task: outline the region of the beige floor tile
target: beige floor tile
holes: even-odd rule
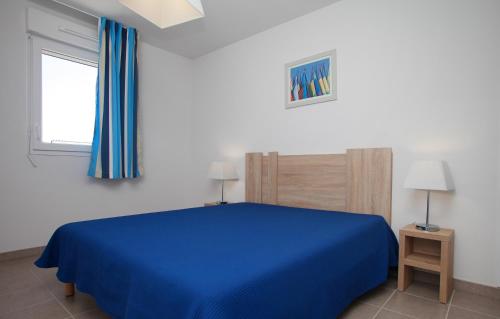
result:
[[[439,286],[434,285],[434,284],[419,282],[414,282],[405,290],[405,294],[406,293],[438,301],[439,301]]]
[[[410,319],[415,318],[409,316],[383,309],[376,317],[376,319]]]
[[[465,309],[459,308],[452,306],[450,309],[449,315],[448,315],[447,319],[489,319],[496,318],[491,316],[473,312]]]
[[[500,287],[496,288],[491,286],[485,286],[457,279],[455,279],[454,284],[454,288],[458,291],[462,291],[483,296],[494,298],[500,301]]]
[[[44,278],[46,279],[42,279],[46,287],[55,295],[57,299],[61,300],[65,299],[64,290],[64,283],[59,281],[57,278]]]
[[[56,272],[57,272],[57,268],[39,268],[35,266],[33,266],[32,271],[36,277],[37,277],[43,281],[57,281]]]
[[[397,289],[397,278],[393,277],[389,277],[388,280],[381,286],[385,288],[394,290]]]
[[[11,271],[0,272],[0,295],[17,291],[29,288],[34,288],[41,285],[40,281],[33,275],[31,271],[23,268],[23,269],[16,271],[11,270]]]
[[[29,307],[22,310],[11,313],[0,317],[0,319],[62,319],[70,317],[70,314],[60,306],[60,304],[55,300],[50,300],[44,303]]]
[[[360,302],[366,303],[377,306],[380,306],[386,302],[390,296],[394,291],[394,289],[388,289],[382,286],[377,288],[376,288],[362,296],[358,299]]]
[[[44,288],[40,286],[36,288],[30,288],[23,290],[18,291],[0,296],[0,315],[4,315],[8,313],[24,309],[30,306],[48,301],[54,297]]]
[[[456,291],[451,304],[474,311],[483,313],[498,317],[500,317],[500,301],[496,299],[491,298],[473,294],[461,291]]]
[[[35,275],[43,285],[57,296],[58,295],[62,295],[64,290],[64,284],[58,280],[54,271],[53,273],[49,271],[45,272],[46,271],[32,271]]]
[[[17,273],[21,271],[27,271],[31,270],[33,266],[34,258],[30,257],[31,258],[23,258],[0,262],[0,272],[1,274],[10,273]]]
[[[414,296],[398,292],[397,291],[394,295],[385,306],[384,308],[421,319],[440,319],[445,317],[447,309],[447,305],[440,304],[440,303]]]
[[[94,299],[90,295],[83,293],[79,291],[76,291],[74,296],[70,297],[66,297],[64,294],[64,284],[57,279],[56,275],[57,269],[55,268],[48,269],[39,269],[34,271],[43,283],[48,290],[62,303],[65,308],[69,310],[72,315],[84,312],[91,310],[98,309]]]
[[[75,315],[75,319],[111,319],[111,317],[106,314],[102,311],[98,309],[94,310],[93,310],[78,314],[79,315]]]
[[[350,306],[343,312],[339,318],[340,319],[368,319],[373,317],[378,310],[379,308],[375,306],[367,304],[359,303],[356,302]]]
[[[98,308],[96,304],[94,299],[90,295],[86,294],[76,291],[75,295],[71,297],[65,297],[62,290],[60,294],[56,295],[57,298],[70,313],[74,315],[91,310],[97,309]]]

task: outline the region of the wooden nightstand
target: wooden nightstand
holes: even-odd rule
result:
[[[414,224],[410,224],[401,229],[399,233],[400,239],[398,285],[398,290],[403,291],[408,288],[413,279],[413,267],[439,273],[440,275],[440,284],[439,299],[441,303],[447,303],[453,289],[453,261],[454,239],[454,230],[450,229],[442,229],[436,232],[429,232],[417,230]]]

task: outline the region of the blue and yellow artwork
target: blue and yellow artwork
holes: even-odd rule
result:
[[[330,85],[331,80],[329,79],[330,63],[330,58],[326,58],[321,60],[298,66],[291,69],[291,79],[290,100],[295,101],[322,96],[330,93],[331,88]]]
[[[287,76],[287,107],[291,107],[322,102],[336,99],[336,77],[331,73],[336,71],[332,64],[335,63],[335,50],[321,55],[302,60],[296,63],[288,64],[286,68]]]

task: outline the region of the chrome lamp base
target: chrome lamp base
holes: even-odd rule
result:
[[[430,196],[430,192],[431,191],[427,190],[427,203],[426,218],[426,222],[424,223],[417,223],[416,225],[416,229],[418,230],[432,232],[436,232],[440,230],[440,227],[436,225],[432,224],[429,224],[429,206]]]
[[[440,230],[440,228],[438,225],[423,223],[420,223],[416,224],[416,229],[423,231],[434,232],[436,232]]]

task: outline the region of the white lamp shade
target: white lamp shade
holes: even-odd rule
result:
[[[150,21],[162,29],[189,21],[204,17],[204,11],[201,0],[119,0],[119,2],[146,19]]]
[[[454,189],[453,183],[446,169],[443,161],[429,160],[424,161],[417,161],[412,164],[404,184],[405,188],[425,190],[450,191]]]
[[[238,179],[238,175],[235,167],[233,163],[227,162],[215,161],[210,164],[209,171],[209,178],[217,180],[236,180]]]

